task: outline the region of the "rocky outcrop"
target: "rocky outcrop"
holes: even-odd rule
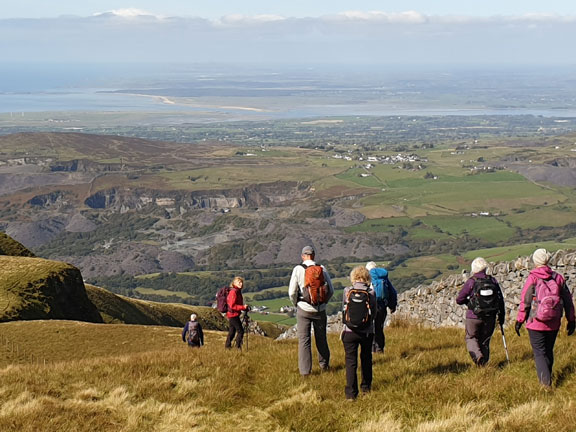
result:
[[[54,239],[65,230],[66,222],[64,218],[56,217],[56,218],[27,222],[12,222],[7,225],[6,232],[9,236],[20,242],[28,247],[33,248],[38,247]]]
[[[458,275],[452,275],[428,285],[421,285],[399,294],[397,312],[392,318],[402,318],[431,327],[453,326],[464,327],[466,307],[455,304],[455,299],[463,284],[470,276],[466,273]],[[530,257],[523,257],[514,261],[494,263],[490,263],[487,272],[497,279],[502,289],[505,298],[507,317],[509,321],[515,319],[520,301],[521,290],[531,267]],[[576,278],[576,252],[570,251],[556,251],[550,261],[550,266],[570,279]]]
[[[162,207],[176,207],[184,211],[194,209],[218,209],[246,207],[256,208],[264,206],[279,206],[304,197],[308,194],[309,184],[298,182],[289,182],[279,181],[271,183],[256,185],[233,189],[185,192],[181,191],[160,191],[145,189],[119,189],[115,188],[99,191],[86,198],[84,203],[88,206],[95,209],[110,209],[120,211],[124,211],[132,209],[140,209],[146,206],[151,205]]]
[[[159,272],[179,272],[190,271],[196,266],[193,258],[177,252],[164,250],[157,246],[128,242],[123,242],[114,252],[106,251],[85,256],[58,256],[53,258],[63,261],[68,262],[80,268],[86,279],[102,276],[114,276],[123,274],[132,275],[148,274]]]
[[[36,258],[0,256],[0,321],[25,320],[58,319],[73,320],[93,322],[103,322],[102,318],[97,309],[88,298],[80,271],[71,265],[62,262],[52,261]]]
[[[27,203],[32,206],[37,207],[41,207],[45,209],[52,209],[59,210],[66,207],[70,206],[72,198],[67,193],[60,191],[54,191],[47,194],[43,194],[37,195],[30,199]]]
[[[53,172],[90,172],[94,173],[107,172],[119,171],[122,169],[123,165],[119,163],[99,163],[84,159],[77,159],[73,160],[51,162],[49,169]]]

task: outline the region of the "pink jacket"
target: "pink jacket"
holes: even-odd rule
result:
[[[543,266],[532,269],[522,289],[520,306],[517,317],[517,321],[522,323],[526,321],[526,328],[531,330],[544,331],[554,331],[559,330],[561,323],[561,318],[547,323],[541,322],[534,319],[530,315],[533,299],[535,295],[535,288],[537,279],[549,279],[554,272],[549,266]],[[564,312],[568,321],[575,321],[575,311],[572,296],[566,285],[564,277],[556,272],[555,280],[561,289],[561,296],[563,300]]]

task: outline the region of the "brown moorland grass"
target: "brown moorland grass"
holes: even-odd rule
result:
[[[205,347],[191,351],[181,342],[178,329],[139,326],[53,322],[52,336],[45,335],[44,350],[53,340],[55,360],[45,364],[21,363],[0,368],[0,431],[215,431],[249,430],[254,431],[527,431],[573,431],[576,423],[576,351],[575,338],[560,334],[556,345],[555,388],[553,392],[543,392],[537,381],[527,335],[507,337],[512,362],[507,365],[498,333],[493,340],[493,358],[484,369],[472,367],[463,343],[463,330],[451,328],[432,330],[406,325],[388,329],[386,354],[374,358],[374,390],[351,405],[344,400],[344,361],[341,343],[335,335],[328,338],[332,352],[331,372],[320,374],[316,365],[311,376],[304,381],[297,372],[297,341],[278,342],[250,335],[248,351],[226,351],[223,347],[224,333],[208,332]],[[38,344],[29,336],[36,328],[36,322],[0,323],[0,334],[11,331],[21,344]],[[76,340],[56,347],[56,339],[73,338],[69,332],[87,328],[90,333],[76,334]],[[89,349],[90,345],[102,346],[98,357]]]

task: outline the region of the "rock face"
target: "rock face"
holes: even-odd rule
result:
[[[453,326],[464,327],[466,307],[457,305],[455,301],[459,291],[470,275],[462,274],[460,275],[451,275],[441,280],[425,286],[421,285],[399,294],[397,312],[392,318],[404,318],[431,327]],[[506,307],[506,320],[509,322],[515,319],[518,309],[522,288],[532,266],[528,256],[514,261],[495,263],[490,263],[487,273],[492,275],[498,280],[504,295]],[[576,279],[576,252],[570,251],[557,251],[552,257],[549,263],[552,268],[566,277],[570,287],[570,280]]]
[[[197,191],[186,193],[179,191],[159,191],[139,189],[119,189],[115,188],[99,191],[86,198],[84,204],[93,209],[111,209],[119,211],[126,211],[130,209],[140,209],[148,205],[154,205],[162,207],[177,207],[183,210],[198,209],[215,209],[272,206],[284,205],[309,194],[309,184],[298,182],[277,181],[270,183],[256,185],[235,189]]]
[[[0,256],[0,321],[25,320],[57,319],[74,320],[100,323],[104,321],[97,309],[88,298],[80,271],[69,264],[36,258]]]

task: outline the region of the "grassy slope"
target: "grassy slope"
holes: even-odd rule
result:
[[[17,322],[0,324],[0,331],[26,348],[49,357],[46,365],[21,363],[0,369],[2,380],[0,426],[2,431],[166,431],[170,430],[349,431],[573,431],[576,420],[576,402],[572,399],[576,388],[576,344],[562,332],[556,344],[556,390],[551,393],[542,392],[537,382],[530,348],[525,331],[521,338],[509,334],[508,343],[512,362],[507,366],[499,335],[493,339],[493,360],[485,370],[472,367],[465,348],[462,329],[425,330],[413,327],[398,327],[387,330],[387,354],[375,358],[373,392],[363,398],[353,407],[345,402],[343,392],[345,378],[343,349],[336,336],[330,337],[333,371],[319,375],[316,365],[311,378],[302,381],[297,371],[297,341],[276,342],[251,335],[248,350],[243,352],[226,352],[223,347],[224,333],[208,332],[204,349],[191,351],[181,343],[178,329],[119,325],[100,325],[57,321],[52,322]]]
[[[63,262],[30,257],[20,257],[0,255],[0,321],[6,321],[24,319],[74,319],[95,322],[101,322],[100,316],[85,295],[80,271],[72,265]]]
[[[34,257],[34,254],[21,244],[4,233],[0,231],[0,255],[19,256]]]
[[[174,326],[183,326],[188,319],[191,313],[196,313],[206,328],[221,330],[228,328],[226,321],[219,312],[210,307],[194,306],[138,300],[114,294],[102,288],[90,285],[86,285],[88,297],[98,309],[106,323],[115,323]]]

